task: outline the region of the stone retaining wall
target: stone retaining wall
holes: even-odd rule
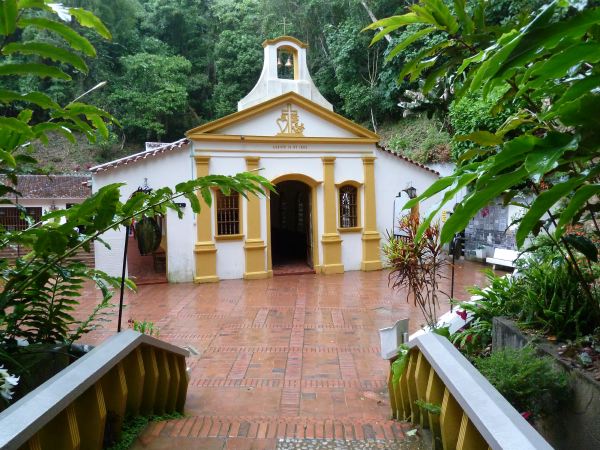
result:
[[[567,365],[557,357],[555,345],[535,342],[535,346],[541,351],[554,358],[557,366],[569,374],[569,385],[572,389],[572,393],[567,402],[556,414],[541,421],[536,422],[535,426],[551,445],[558,450],[591,450],[600,449],[600,383],[591,378],[588,374]],[[493,325],[492,347],[494,351],[505,348],[521,348],[531,342],[531,338],[525,335],[515,326],[514,322],[504,318],[494,318]]]

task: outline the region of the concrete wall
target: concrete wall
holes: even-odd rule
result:
[[[535,426],[554,448],[558,450],[592,450],[600,448],[600,382],[593,380],[589,374],[569,366],[557,357],[555,345],[537,343],[536,348],[543,353],[554,358],[557,367],[569,374],[569,386],[571,390],[567,402],[553,415],[536,422]],[[494,318],[492,347],[494,351],[504,348],[521,348],[531,342],[531,338],[525,335],[517,328],[513,322],[503,318]]]

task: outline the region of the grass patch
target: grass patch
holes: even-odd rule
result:
[[[125,450],[129,449],[137,438],[148,425],[152,422],[158,422],[175,419],[183,418],[185,416],[178,412],[163,415],[145,416],[131,416],[126,418],[123,425],[121,439],[108,448],[108,450]]]
[[[442,126],[439,121],[425,117],[414,116],[402,119],[395,123],[390,123],[382,125],[378,130],[381,140],[381,145],[397,152],[420,163],[431,163],[446,162],[450,160],[451,137],[447,132],[443,131]]]

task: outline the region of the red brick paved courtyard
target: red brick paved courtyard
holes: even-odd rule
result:
[[[393,292],[388,286],[387,271],[374,272],[350,272],[340,275],[309,275],[285,276],[253,281],[230,280],[208,285],[181,284],[140,286],[138,294],[127,294],[124,324],[130,318],[153,321],[160,328],[160,338],[180,346],[189,346],[199,354],[188,357],[190,380],[186,409],[188,418],[151,425],[134,448],[275,449],[277,438],[287,437],[403,440],[406,426],[388,420],[390,411],[386,391],[387,362],[380,358],[378,329],[392,324],[397,319],[409,317],[411,332],[416,331],[422,322],[419,309],[406,302],[404,292]],[[483,266],[468,262],[456,265],[455,298],[468,299],[465,287],[484,283]],[[116,330],[116,316],[105,328],[85,337],[84,341],[97,344]],[[442,289],[449,292],[449,280],[442,284]],[[449,306],[446,300],[441,306],[442,311],[448,310]]]

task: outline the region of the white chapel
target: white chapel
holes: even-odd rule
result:
[[[172,212],[162,219],[162,238],[160,255],[128,261],[129,276],[135,276],[140,264],[147,264],[147,270],[162,271],[166,280],[173,282],[193,281],[199,283],[215,282],[225,279],[259,279],[283,273],[313,272],[320,274],[378,270],[382,268],[381,245],[408,197],[401,191],[411,186],[421,193],[438,178],[437,172],[378,146],[378,135],[335,113],[331,104],[322,96],[311,79],[307,65],[307,45],[292,37],[284,36],[263,42],[264,60],[262,72],[254,88],[239,102],[237,112],[189,130],[185,138],[170,144],[148,144],[145,151],[92,168],[94,192],[108,183],[125,182],[122,194],[125,199],[140,186],[159,188],[209,174],[233,175],[240,172],[260,169],[260,173],[275,185],[278,193],[263,197],[228,195],[214,190],[211,208],[204,205],[200,214],[193,214],[188,203],[182,220]],[[98,242],[95,247],[96,267],[114,275],[121,274],[125,241],[124,231],[112,231],[104,237],[111,249]]]

